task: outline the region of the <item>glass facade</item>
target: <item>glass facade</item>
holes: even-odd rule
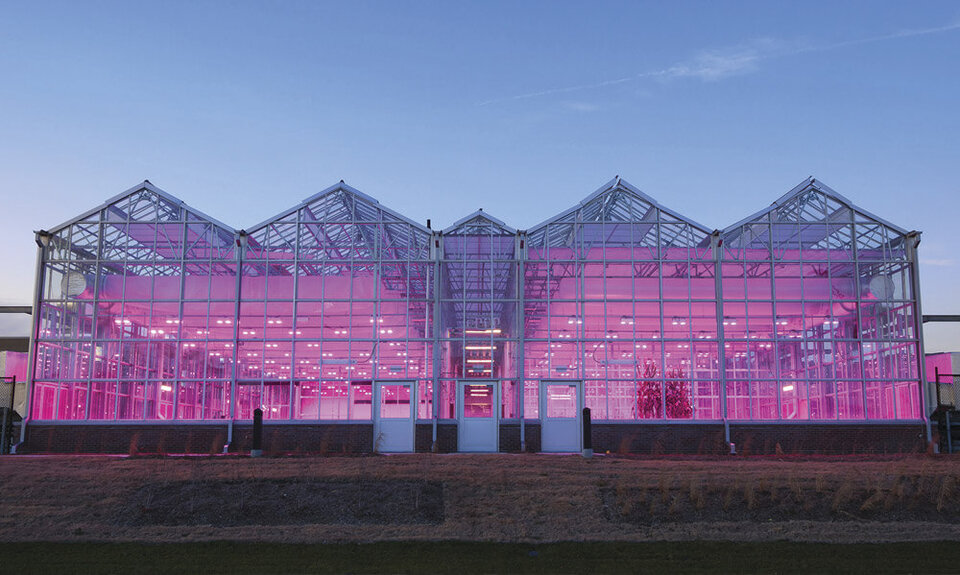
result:
[[[876,218],[818,182],[809,179],[759,213],[722,231],[712,231],[671,211],[617,178],[575,207],[527,231],[518,231],[479,210],[440,233],[416,224],[341,182],[248,231],[235,231],[145,182],[53,231],[41,259],[39,312],[36,317],[30,415],[38,421],[245,421],[259,406],[267,420],[305,422],[366,422],[411,408],[424,421],[496,415],[499,420],[539,420],[542,404],[553,418],[575,413],[579,393],[596,422],[917,420],[922,416],[915,274],[917,236]]]

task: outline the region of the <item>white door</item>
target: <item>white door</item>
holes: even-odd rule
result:
[[[491,381],[459,381],[458,386],[458,447],[460,452],[497,452],[499,448],[499,414],[500,410],[499,391],[499,383]]]
[[[413,452],[416,415],[416,387],[413,381],[379,381],[374,383],[373,417],[374,423],[374,451],[387,453],[394,452]]]
[[[541,452],[580,452],[582,444],[581,416],[582,404],[581,382],[559,381],[543,381],[540,385],[540,399],[539,412],[541,424]]]

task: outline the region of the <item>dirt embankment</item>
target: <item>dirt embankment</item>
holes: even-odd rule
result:
[[[4,457],[0,461],[4,489],[0,493],[0,541],[179,541],[220,540],[294,542],[367,541],[414,539],[546,542],[573,540],[789,540],[834,542],[960,540],[960,458],[919,456],[880,460],[850,458],[801,460],[753,459],[646,459],[529,455],[447,455],[416,454],[391,456],[286,458],[228,458]]]

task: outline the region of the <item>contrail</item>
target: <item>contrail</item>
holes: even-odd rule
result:
[[[704,81],[717,80],[754,70],[758,62],[762,60],[807,53],[828,51],[847,47],[954,31],[960,29],[960,21],[943,26],[920,29],[908,29],[888,34],[821,45],[811,45],[790,49],[777,49],[775,42],[768,40],[755,42],[752,46],[705,51],[694,58],[663,69],[644,72],[635,75],[593,83],[548,89],[511,96],[491,99],[480,102],[479,106],[501,103],[602,88],[645,78],[698,78]]]

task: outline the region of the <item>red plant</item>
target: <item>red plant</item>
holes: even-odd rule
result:
[[[662,383],[657,377],[659,369],[655,362],[648,360],[642,366],[638,365],[637,398],[635,408],[635,416],[640,419],[657,419],[662,417],[664,402],[666,407],[666,417],[673,419],[688,419],[692,417],[693,411],[690,396],[690,384],[682,368],[671,369],[666,375],[666,397],[662,398],[661,394],[663,389]]]
[[[666,375],[666,412],[667,418],[678,419],[688,419],[692,417],[693,412],[690,397],[690,386],[685,373],[681,367],[670,371]]]
[[[657,378],[659,371],[657,364],[652,360],[648,360],[642,366],[638,365],[637,399],[635,409],[635,416],[640,419],[651,419],[660,418],[662,412],[661,383]]]

